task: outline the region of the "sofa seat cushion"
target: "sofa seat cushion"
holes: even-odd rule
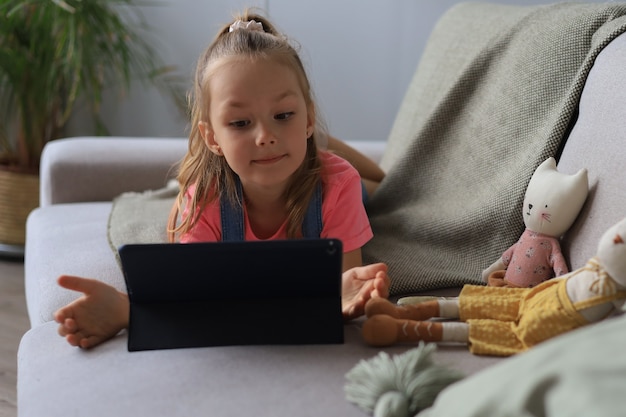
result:
[[[34,210],[28,218],[25,271],[25,288],[28,311],[31,327],[53,320],[54,312],[77,297],[77,293],[63,289],[57,285],[56,278],[63,274],[82,276],[98,279],[111,285],[120,290],[125,291],[124,279],[107,240],[107,222],[111,208],[111,202],[59,204]]]
[[[376,356],[379,350],[365,345],[361,340],[360,329],[362,320],[345,325],[345,343],[332,345],[266,346],[236,346],[132,352],[126,351],[127,335],[123,332],[111,340],[91,350],[70,348],[56,332],[56,323],[51,322],[34,328],[25,334],[19,347],[18,364],[20,375],[18,382],[18,400],[20,416],[57,416],[66,415],[113,416],[193,416],[200,415],[233,416],[250,415],[261,416],[363,416],[363,412],[346,400],[344,392],[345,374],[361,360]],[[440,346],[432,358],[438,363],[453,367],[470,374],[504,359],[472,356],[464,346]],[[413,346],[405,345],[384,349],[391,355],[404,352]],[[59,401],[59,387],[71,387],[71,393],[65,400]]]

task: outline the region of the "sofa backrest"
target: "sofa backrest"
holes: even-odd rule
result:
[[[575,223],[564,238],[562,249],[572,269],[581,267],[590,257],[594,256],[600,236],[612,225],[626,216],[626,72],[626,34],[622,34],[605,47],[598,56],[589,74],[580,98],[578,118],[566,142],[558,163],[558,169],[563,172],[572,174],[582,168],[588,168],[590,192],[586,202]]]

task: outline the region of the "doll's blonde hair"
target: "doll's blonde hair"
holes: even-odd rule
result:
[[[210,97],[208,85],[212,74],[219,67],[218,62],[226,58],[269,59],[275,60],[293,70],[302,91],[310,117],[317,121],[313,135],[307,139],[307,150],[304,161],[291,178],[285,193],[286,204],[288,213],[287,236],[291,238],[301,237],[303,219],[317,183],[320,179],[321,165],[318,155],[316,140],[326,140],[326,135],[316,115],[312,91],[305,69],[295,48],[267,19],[260,15],[247,10],[233,20],[247,22],[253,20],[263,25],[263,31],[249,30],[238,30],[230,31],[230,24],[225,25],[198,60],[193,89],[189,96],[189,104],[191,112],[191,121],[188,150],[178,168],[179,193],[170,213],[168,224],[168,237],[171,242],[193,229],[206,205],[216,200],[228,198],[235,204],[242,204],[236,194],[236,176],[223,156],[217,155],[209,150],[200,133],[198,125],[202,121],[209,122]],[[179,214],[185,202],[185,194],[191,185],[195,185],[195,192],[187,210],[189,214],[177,225]]]

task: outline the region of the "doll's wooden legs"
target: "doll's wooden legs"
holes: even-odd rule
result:
[[[401,318],[415,320],[426,320],[435,317],[440,317],[439,304],[437,300],[428,301],[412,305],[400,306],[394,304],[388,300],[383,298],[375,298],[368,301],[365,308],[365,313],[367,317],[371,317],[382,314],[390,316],[394,318]]]
[[[415,342],[417,341],[434,342],[441,341],[443,332],[442,323],[429,321],[418,321],[406,319],[397,319],[384,314],[380,314],[368,318],[363,325],[362,332],[364,339],[369,345],[376,346],[388,346],[397,343]]]
[[[373,299],[368,302],[365,309],[367,318],[363,325],[362,331],[365,342],[373,346],[386,346],[398,343],[415,342],[419,341],[432,342],[446,341],[463,342],[468,342],[468,327],[467,323],[451,322],[438,322],[428,320],[435,317],[448,318],[458,318],[459,309],[457,300],[434,300],[412,305],[398,306],[383,298]]]

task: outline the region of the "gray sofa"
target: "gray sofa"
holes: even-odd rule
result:
[[[59,288],[54,281],[62,273],[98,278],[124,291],[123,278],[107,240],[107,222],[113,198],[125,191],[139,191],[162,188],[171,174],[171,167],[186,150],[185,140],[178,138],[73,138],[51,142],[43,152],[41,174],[41,205],[28,219],[25,262],[26,296],[31,328],[23,337],[18,351],[18,412],[20,417],[53,416],[233,416],[254,414],[260,416],[363,416],[363,411],[344,400],[345,374],[362,359],[373,357],[381,350],[365,346],[360,335],[361,319],[345,325],[346,342],[341,345],[296,346],[246,346],[127,352],[125,332],[91,351],[73,348],[57,335],[52,313],[77,295]],[[624,382],[618,387],[613,376],[626,371],[626,361],[622,352],[623,341],[614,335],[626,333],[626,320],[617,317],[552,340],[524,354],[506,359],[472,356],[464,346],[440,345],[433,359],[438,363],[464,371],[469,377],[445,390],[433,408],[424,411],[424,415],[458,416],[465,415],[584,415],[577,412],[558,414],[573,407],[567,393],[575,394],[577,410],[593,409],[593,416],[608,415],[625,407],[623,396]],[[572,123],[559,150],[559,171],[573,173],[585,166],[589,172],[590,194],[580,216],[563,241],[563,249],[572,269],[582,266],[594,253],[600,234],[626,214],[626,150],[626,35],[619,35],[599,52],[585,80]],[[382,163],[388,171],[405,157],[390,137],[389,142],[352,142],[355,146]],[[451,48],[449,64],[463,61],[463,49]],[[431,288],[427,293],[450,295],[459,291],[455,288]],[[447,16],[456,25],[468,9],[457,9]],[[405,352],[412,346],[394,346],[383,350],[391,354]],[[398,118],[406,117],[410,100],[405,100]],[[408,294],[395,285],[394,297]],[[507,239],[516,240],[519,235],[513,232]],[[599,407],[595,391],[605,405]],[[584,384],[593,374],[594,384]],[[412,267],[418,272],[421,266],[418,262]],[[398,120],[395,134],[404,121]],[[380,224],[380,204],[376,216]]]

